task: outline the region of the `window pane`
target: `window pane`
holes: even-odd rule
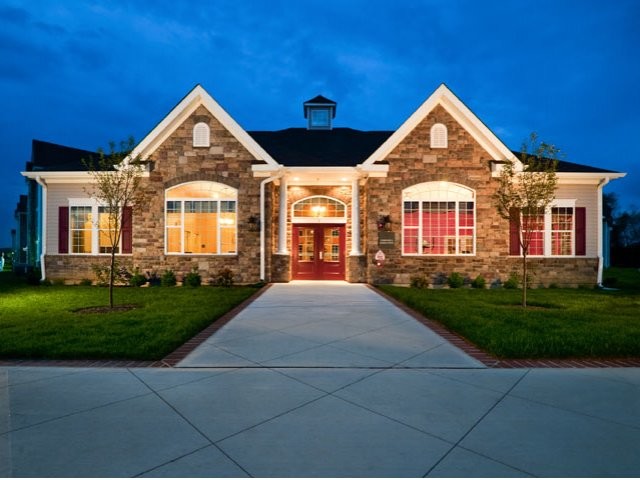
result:
[[[556,207],[551,209],[551,243],[552,255],[572,255],[573,237],[573,207]]]
[[[314,196],[302,200],[295,203],[293,207],[293,216],[297,218],[312,217],[312,218],[323,217],[333,217],[342,218],[346,217],[346,212],[345,205],[338,201],[330,198],[319,196]]]
[[[117,222],[117,218],[113,218],[113,216],[109,214],[110,209],[107,207],[98,207],[98,229],[99,253],[111,253],[113,243],[115,242],[115,223]],[[115,253],[119,253],[119,245],[116,245],[115,249]]]
[[[217,253],[217,224],[218,220],[217,207],[217,202],[213,201],[185,201],[184,226],[184,253],[209,254]]]
[[[70,207],[70,214],[71,246],[71,253],[92,254],[92,232],[93,228],[92,215],[92,207],[80,206],[82,207]]]

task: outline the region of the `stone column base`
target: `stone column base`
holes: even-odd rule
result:
[[[353,255],[348,257],[347,263],[348,261],[347,269],[346,280],[351,283],[367,283],[366,273],[367,275],[366,260],[366,255]]]
[[[270,281],[276,283],[289,282],[291,279],[291,256],[288,254],[272,254],[271,270]]]

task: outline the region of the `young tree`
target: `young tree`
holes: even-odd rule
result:
[[[100,205],[99,219],[94,220],[99,222],[100,245],[106,244],[110,254],[109,275],[109,306],[113,309],[113,289],[115,280],[116,260],[116,254],[121,250],[122,236],[125,220],[131,220],[124,215],[126,211],[132,212],[138,208],[143,200],[143,194],[141,183],[144,162],[138,157],[131,159],[130,155],[135,145],[134,139],[130,137],[127,141],[121,141],[117,149],[115,142],[110,142],[108,154],[103,149],[98,150],[98,162],[95,166],[91,160],[84,161],[95,183],[87,187],[87,191]]]
[[[509,161],[504,164],[498,180],[498,189],[494,197],[495,202],[499,215],[509,221],[512,228],[517,229],[518,238],[522,260],[522,306],[527,307],[528,269],[527,259],[532,242],[544,227],[544,214],[554,198],[557,181],[556,170],[560,151],[555,146],[539,141],[537,134],[532,133],[529,138],[523,143],[520,158],[522,169],[517,161]]]

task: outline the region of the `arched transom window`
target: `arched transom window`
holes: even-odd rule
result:
[[[346,223],[346,205],[341,201],[325,196],[311,196],[295,202],[292,206],[292,221],[295,223]]]
[[[475,251],[475,192],[465,186],[447,182],[427,182],[412,186],[403,190],[402,249],[404,255],[473,255]]]
[[[237,254],[237,200],[238,194],[236,189],[220,183],[205,181],[197,181],[181,184],[167,189],[165,193],[166,210],[165,217],[166,232],[165,236],[166,254]]]

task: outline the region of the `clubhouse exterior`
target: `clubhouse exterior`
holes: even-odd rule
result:
[[[233,272],[236,283],[285,282],[295,279],[408,284],[413,275],[425,275],[433,284],[455,271],[471,279],[481,274],[489,284],[504,281],[520,266],[520,250],[509,223],[498,216],[493,201],[500,165],[506,160],[520,161],[443,83],[396,131],[365,131],[332,127],[338,104],[320,95],[302,104],[307,127],[272,131],[246,131],[199,85],[189,92],[134,149],[133,155],[148,160],[143,182],[147,203],[137,212],[125,207],[123,236],[118,251],[121,262],[142,272],[172,270],[179,277],[196,268],[205,282],[227,267]],[[104,210],[87,194],[85,186],[92,180],[81,160],[96,153],[34,140],[32,158],[23,174],[28,179],[32,253],[45,278],[72,281],[95,277],[91,266],[103,262],[110,249],[104,241]],[[599,283],[602,275],[602,187],[623,173],[562,161],[558,164],[558,184],[555,202],[542,218],[531,253],[535,284],[578,285]]]

